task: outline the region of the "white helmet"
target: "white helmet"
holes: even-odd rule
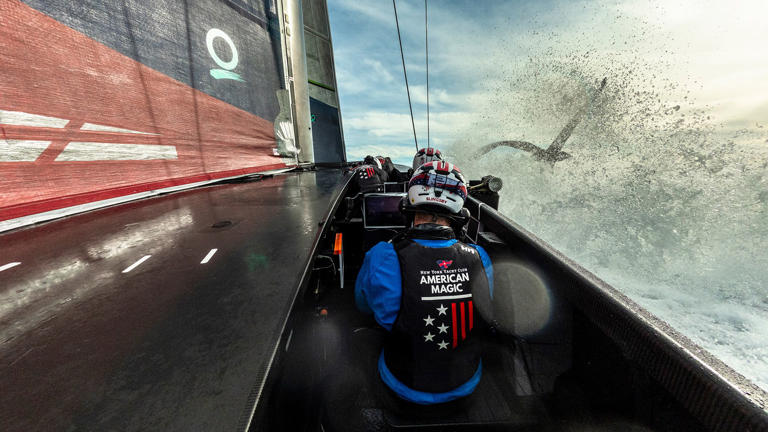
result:
[[[428,162],[437,161],[441,161],[443,160],[441,152],[438,149],[429,147],[431,148],[425,148],[419,149],[414,157],[413,162],[412,168],[415,170],[422,165]]]
[[[428,211],[434,211],[440,213],[458,214],[461,210],[467,197],[466,182],[463,175],[459,169],[451,163],[442,161],[427,162],[416,169],[408,184],[407,206],[417,209],[422,208]]]

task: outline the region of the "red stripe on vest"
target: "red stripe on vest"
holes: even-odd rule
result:
[[[469,304],[469,327],[470,331],[472,330],[473,326],[473,303],[470,299]]]
[[[453,338],[453,342],[452,346],[455,348],[456,347],[458,343],[457,332],[457,326],[456,307],[456,303],[452,303],[452,324]]]

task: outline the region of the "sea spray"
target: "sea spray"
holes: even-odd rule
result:
[[[703,85],[691,79],[666,76],[665,71],[679,68],[680,57],[674,51],[645,47],[641,40],[630,41],[635,50],[611,50],[590,39],[562,41],[554,34],[543,37],[546,46],[527,58],[498,66],[499,74],[487,83],[488,104],[474,107],[476,122],[448,149],[451,159],[463,161],[462,168],[473,178],[491,173],[504,179],[500,210],[665,320],[762,387],[768,389],[768,147],[768,132],[761,124],[739,128],[719,121],[712,107],[702,106],[692,94]],[[573,157],[553,165],[536,161],[526,153],[512,149],[499,149],[479,157],[474,154],[481,145],[500,140],[523,139],[545,149],[573,114],[586,102],[604,76],[609,82],[563,149]],[[635,28],[654,31],[648,23],[634,23]]]

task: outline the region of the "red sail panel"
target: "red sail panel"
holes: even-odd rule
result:
[[[0,58],[3,71],[0,93],[0,220],[5,220],[45,211],[166,187],[283,167],[283,159],[274,155],[275,141],[273,123],[188,86],[115,51],[16,0],[0,3],[0,38],[3,42]]]

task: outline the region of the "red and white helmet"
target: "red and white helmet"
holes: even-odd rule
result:
[[[408,184],[408,206],[415,208],[421,208],[442,213],[458,214],[462,208],[467,197],[466,182],[463,175],[459,169],[451,163],[442,161],[436,161],[426,163],[417,168]]]
[[[415,170],[422,165],[428,162],[437,161],[442,161],[443,159],[441,152],[438,149],[429,147],[431,148],[425,148],[419,149],[414,157],[413,164],[412,168]]]

